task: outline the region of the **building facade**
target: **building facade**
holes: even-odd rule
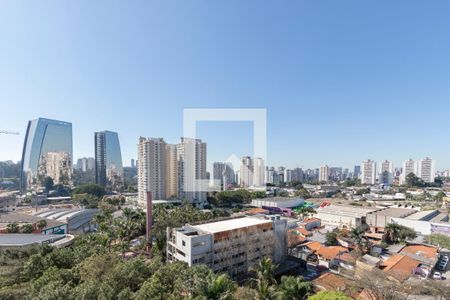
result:
[[[406,179],[409,174],[412,174],[417,175],[417,162],[412,159],[410,159],[403,162],[403,167],[402,174],[400,178],[400,184],[404,184],[406,183]]]
[[[123,169],[121,152],[118,134],[116,132],[108,131],[103,131],[99,132],[95,132],[94,138],[95,148],[95,177],[96,183],[108,189],[117,190],[123,186]]]
[[[272,259],[275,263],[283,262],[287,254],[286,234],[287,222],[278,216],[272,216],[271,218],[245,217],[206,223],[198,225],[186,225],[182,228],[168,229],[167,234],[167,262],[183,261],[189,265],[204,264],[216,272],[224,272],[235,278],[244,278],[256,263],[263,258],[267,257]]]
[[[373,161],[369,159],[370,160],[364,161],[362,162],[361,167],[361,183],[364,184],[372,185],[376,184],[376,162]]]
[[[418,177],[419,177],[425,182],[430,183],[434,182],[436,172],[435,167],[435,162],[434,160],[427,157],[423,159],[418,161]]]
[[[380,165],[379,183],[382,184],[390,186],[392,184],[394,175],[394,170],[393,163],[387,160],[384,160]]]
[[[326,165],[319,167],[319,181],[324,182],[328,182],[329,180],[330,172],[330,168]]]
[[[59,182],[71,185],[73,155],[72,128],[72,124],[67,122],[49,119],[39,118],[28,122],[22,155],[22,159],[20,188],[23,193],[29,190],[35,190],[42,187],[46,176],[51,176],[54,182]],[[48,169],[54,171],[56,167],[58,172],[53,172],[52,174],[46,173]],[[54,158],[64,160],[60,162],[50,161]],[[53,166],[48,165],[52,162]]]

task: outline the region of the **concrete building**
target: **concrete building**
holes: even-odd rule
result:
[[[72,166],[72,157],[70,153],[64,152],[47,152],[41,156],[40,164],[38,170],[38,178],[52,177],[54,184],[70,185],[73,171]]]
[[[384,232],[384,228],[385,228],[387,224],[391,223],[394,218],[403,218],[413,214],[418,210],[402,208],[395,208],[391,207],[384,209],[378,211],[369,213],[366,218],[366,222],[370,227],[372,232],[376,233],[380,232]]]
[[[239,185],[244,188],[248,187],[253,186],[253,162],[252,158],[248,156],[244,156],[241,161],[240,172]]]
[[[195,225],[186,225],[181,228],[167,229],[167,262],[181,261],[185,262],[190,266],[197,264],[205,264],[216,272],[225,272],[234,278],[244,278],[255,264],[264,257],[269,257],[276,263],[280,263],[285,260],[287,253],[287,245],[286,238],[287,222],[278,216],[266,217],[243,217]]]
[[[253,199],[251,204],[252,206],[261,207],[267,207],[286,208],[292,208],[297,207],[303,205],[305,199],[301,198],[291,198],[279,197],[275,197],[273,198],[269,198]]]
[[[380,184],[386,185],[388,186],[392,185],[394,174],[394,170],[393,163],[387,160],[385,160],[380,164],[379,183]]]
[[[253,186],[256,188],[264,188],[264,190],[266,186],[265,177],[265,163],[263,159],[257,157],[253,159]]]
[[[0,192],[0,212],[2,212],[15,211],[19,202],[18,193],[19,192]]]
[[[402,173],[400,177],[400,184],[405,184],[406,182],[406,178],[409,174],[413,173],[411,174],[417,175],[417,165],[416,161],[410,159],[403,162],[403,166]]]
[[[448,213],[444,213],[437,210],[427,210],[425,211],[420,211],[410,215],[404,218],[392,218],[392,222],[408,227],[414,230],[418,233],[423,235],[427,235],[435,233],[444,235],[450,237],[450,228],[449,217]]]
[[[355,178],[359,178],[361,174],[361,166],[357,165],[355,165],[354,168],[353,177]]]
[[[330,172],[330,168],[326,165],[322,166],[321,166],[319,170],[319,181],[328,182],[329,180]]]
[[[366,218],[368,214],[376,211],[381,209],[377,208],[367,207],[361,207],[338,205],[330,205],[325,207],[318,209],[314,217],[321,219],[322,225],[328,225],[346,228],[354,228],[366,223]]]
[[[434,182],[436,170],[435,169],[435,161],[427,157],[423,159],[418,161],[418,177],[420,177],[424,182],[428,182],[429,183]]]
[[[138,147],[138,201],[142,203],[146,202],[146,196],[148,191],[152,192],[152,196],[154,200],[163,200],[167,198],[166,193],[166,179],[167,175],[166,164],[166,142],[161,138],[146,138],[140,137]]]
[[[209,182],[207,179],[207,145],[201,139],[197,139],[182,137],[180,142],[177,146],[177,153],[179,173],[178,188],[179,190],[178,195],[180,199],[185,199],[195,206],[202,207],[206,204],[206,191],[209,186]]]
[[[165,195],[164,195],[166,199],[172,199],[178,197],[178,192],[179,188],[178,183],[178,175],[179,171],[177,153],[177,149],[176,145],[170,144],[165,144],[165,173],[164,177],[165,185]]]
[[[76,165],[78,170],[83,171],[81,172],[86,172],[95,168],[95,159],[91,157],[82,157],[84,158],[79,158]]]
[[[376,173],[377,175],[376,166],[376,162],[373,161],[369,159],[370,160],[364,161],[362,162],[361,167],[361,183],[364,184],[371,185],[375,185],[376,183]]]

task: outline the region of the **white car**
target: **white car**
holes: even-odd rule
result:
[[[433,279],[440,280],[442,279],[441,273],[439,272],[434,272],[433,275]]]
[[[442,256],[442,260],[448,262],[449,261],[449,257],[447,256]]]

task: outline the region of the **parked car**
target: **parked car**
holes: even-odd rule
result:
[[[434,272],[433,275],[433,279],[440,280],[442,279],[442,276],[440,272]]]

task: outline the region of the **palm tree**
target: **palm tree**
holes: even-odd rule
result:
[[[34,229],[33,225],[31,224],[24,224],[21,228],[22,233],[32,233]]]
[[[219,274],[221,275],[210,274],[207,278],[203,285],[202,284],[200,288],[200,292],[205,299],[220,300],[227,300],[232,298],[232,295],[236,288],[235,282],[231,280],[227,274]]]
[[[301,220],[305,219],[305,215],[307,217],[312,214],[316,213],[316,211],[311,207],[302,207],[298,212],[301,217]]]
[[[39,220],[36,224],[37,228],[40,230],[45,229],[43,228],[47,227],[47,221],[44,219]]]
[[[395,223],[389,223],[385,228],[385,238],[387,243],[395,243],[399,241],[399,238],[401,227],[399,224]]]
[[[275,263],[274,265],[271,259],[267,257],[263,258],[253,267],[253,271],[255,275],[255,279],[267,282],[269,284],[276,284],[276,279],[275,281],[274,275],[275,271],[278,266]]]
[[[15,222],[13,223],[9,223],[6,228],[8,233],[18,233],[19,231],[19,225]]]
[[[281,283],[277,292],[278,299],[283,300],[306,300],[311,293],[312,289],[310,283],[305,281],[302,277],[284,276],[281,279]]]

